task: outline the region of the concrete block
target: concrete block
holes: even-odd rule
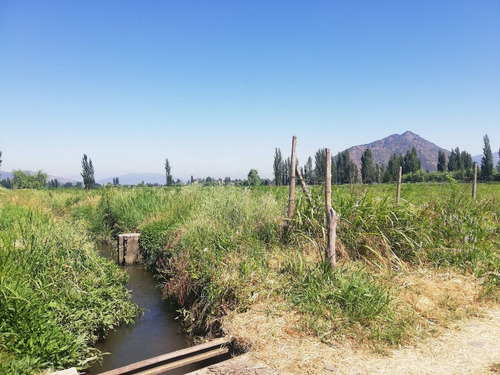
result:
[[[133,264],[139,262],[141,259],[141,255],[139,251],[139,241],[140,233],[127,233],[118,235],[118,264]]]

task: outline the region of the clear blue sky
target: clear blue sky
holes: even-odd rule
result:
[[[3,154],[2,170],[22,169],[39,170],[58,176],[79,176],[83,152],[93,160],[97,179],[133,172],[164,173],[164,159],[168,157],[176,177],[244,177],[252,167],[265,177],[271,177],[274,147],[289,153],[292,135],[298,135],[298,156],[302,163],[320,147],[330,147],[334,154],[346,148],[410,130],[445,148],[460,147],[474,155],[482,153],[482,136],[488,133],[494,152],[500,147],[500,0],[441,1],[268,1],[44,1],[0,0],[0,150]]]

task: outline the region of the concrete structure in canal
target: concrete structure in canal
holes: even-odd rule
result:
[[[141,260],[141,255],[139,251],[139,241],[140,233],[127,233],[118,235],[118,264],[132,264],[136,263]]]

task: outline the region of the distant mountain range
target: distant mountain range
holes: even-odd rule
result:
[[[120,184],[125,185],[135,185],[139,184],[143,182],[146,184],[157,184],[161,185],[165,184],[165,175],[161,174],[149,173],[140,173],[138,174],[129,174],[117,176]],[[76,182],[82,182],[82,180],[77,180],[69,178],[63,177],[58,176],[48,175],[47,180],[48,181],[57,179],[60,184],[63,184],[69,182],[76,184]],[[13,173],[5,171],[0,171],[0,179],[13,179]],[[105,185],[113,182],[114,177],[111,177],[102,179],[96,181],[98,184]],[[35,174],[36,172],[26,170],[25,172],[29,174]],[[178,178],[173,176],[175,182]]]
[[[118,178],[121,185],[136,185],[142,183],[140,182],[163,185],[166,183],[166,177],[164,174],[148,173],[140,173],[138,174],[128,174],[124,175],[116,176]],[[113,177],[109,177],[107,178],[96,181],[96,182],[102,185],[105,185],[113,182]],[[176,181],[177,177],[173,177],[174,181]]]
[[[74,179],[63,177],[51,175],[47,175],[47,181],[53,180],[57,179],[60,184],[64,184],[65,183],[70,182],[74,184],[79,181]],[[11,172],[4,171],[0,171],[0,179],[12,179],[13,177],[13,173]],[[36,174],[37,172],[30,171],[28,170],[24,170],[25,173],[30,174]]]

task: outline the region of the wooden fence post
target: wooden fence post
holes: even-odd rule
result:
[[[326,168],[325,189],[325,207],[327,213],[330,210],[331,206],[331,152],[329,148],[327,148],[326,151]]]
[[[310,205],[314,208],[313,206],[312,197],[310,192],[303,178],[299,169],[298,164],[296,167],[296,171],[297,177],[301,184],[303,190]]]
[[[402,166],[400,166],[399,169],[398,181],[397,190],[397,194],[396,205],[399,205],[400,201],[401,186],[402,178]]]
[[[327,245],[325,253],[326,260],[329,262],[330,269],[331,268],[336,265],[336,231],[338,216],[334,210],[331,205],[331,152],[328,147],[326,150],[326,168],[325,191],[325,207],[326,211],[327,233]]]
[[[474,177],[472,189],[472,197],[475,201],[476,197],[477,187],[477,162],[475,162],[474,165]]]
[[[288,217],[291,218],[293,217],[294,209],[295,184],[296,157],[296,155],[297,137],[293,136],[292,140],[291,163],[290,186],[289,198],[288,213]]]

